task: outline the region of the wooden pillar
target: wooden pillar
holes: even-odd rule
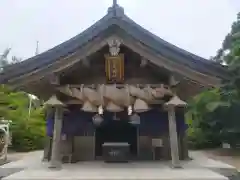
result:
[[[62,124],[63,119],[62,115],[62,111],[63,111],[62,107],[58,106],[55,107],[54,124],[53,138],[52,143],[52,150],[50,162],[50,168],[61,168],[61,164],[62,164],[61,160],[60,147],[61,136]]]
[[[44,149],[42,161],[45,162],[49,161],[50,160],[50,156],[51,152],[50,154],[51,148],[51,139],[48,135],[47,137],[46,135],[44,145]]]
[[[61,168],[61,160],[60,147],[61,135],[63,116],[63,110],[64,104],[60,101],[57,99],[56,95],[53,95],[46,103],[45,101],[45,106],[49,107],[54,108],[55,112],[54,113],[54,128],[53,133],[52,148],[51,153],[50,164],[49,168]]]
[[[46,134],[44,145],[44,148],[43,159],[41,160],[45,161],[49,161],[51,156],[51,148],[52,138],[51,138]],[[53,118],[53,108],[51,107],[49,107],[45,109],[45,117],[46,121],[51,118]],[[47,128],[46,126],[46,130],[47,132]]]
[[[173,168],[177,168],[180,167],[179,153],[178,144],[178,138],[177,131],[176,122],[175,107],[172,106],[168,108],[168,112],[169,128],[170,144],[171,152],[172,164]]]
[[[177,168],[181,167],[180,164],[179,156],[178,141],[177,129],[176,124],[176,120],[175,107],[184,107],[188,104],[186,102],[182,101],[179,97],[175,95],[166,103],[165,102],[165,107],[167,107],[168,111],[169,129],[170,143],[172,162],[172,166],[173,168]]]

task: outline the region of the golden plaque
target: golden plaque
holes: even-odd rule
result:
[[[122,54],[117,55],[119,56],[115,56],[105,55],[105,65],[107,81],[109,83],[123,83],[124,81],[124,55]]]

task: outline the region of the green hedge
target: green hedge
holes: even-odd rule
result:
[[[0,118],[2,117],[13,122],[10,126],[10,132],[12,135],[12,144],[11,148],[18,151],[27,151],[39,149],[42,149],[44,140],[45,132],[45,127],[44,112],[43,107],[35,106],[34,101],[39,102],[39,100],[35,99],[32,102],[34,106],[31,110],[31,113],[29,117],[29,101],[30,103],[29,95],[23,92],[19,92],[13,91],[3,85],[0,85]],[[35,103],[38,104],[40,103]]]
[[[44,145],[45,129],[45,125],[43,119],[32,119],[23,121],[13,123],[11,127],[12,137],[12,149],[16,150],[17,151],[29,151],[33,150],[42,149]]]

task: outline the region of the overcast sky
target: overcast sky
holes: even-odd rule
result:
[[[36,42],[39,41],[39,51],[42,52],[61,43],[78,34],[105,15],[108,7],[112,4],[112,0],[0,0],[0,53],[6,48],[12,48],[11,54],[24,59],[34,55],[36,47]],[[124,7],[126,14],[136,22],[162,38],[184,49],[203,57],[208,58],[215,55],[216,51],[221,47],[221,43],[225,36],[230,30],[232,22],[236,19],[236,15],[240,10],[240,0],[118,0],[119,4]]]

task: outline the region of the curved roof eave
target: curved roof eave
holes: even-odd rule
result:
[[[0,78],[0,82],[6,81],[13,78],[21,75],[27,73],[31,72],[37,69],[52,63],[60,58],[72,53],[95,37],[100,33],[105,30],[112,25],[118,25],[122,29],[131,34],[132,36],[148,46],[157,51],[165,56],[168,56],[179,63],[182,63],[188,65],[198,71],[202,72],[219,77],[223,78],[227,76],[227,73],[224,67],[220,66],[220,65],[193,54],[182,49],[174,45],[169,43],[148,31],[136,23],[131,19],[124,14],[119,16],[113,13],[109,13],[93,25],[81,33],[74,37],[51,49],[38,55],[21,62],[17,64],[6,67]]]
[[[175,55],[175,57],[173,56],[168,57],[173,59],[180,60],[179,63],[189,64],[190,62],[190,67],[195,69],[203,73],[206,73],[210,75],[214,75],[223,78],[229,75],[228,74],[225,67],[213,61],[203,58],[185,50],[178,47],[164,40],[145,29],[128,17],[124,16],[123,20],[130,24],[133,28],[137,30],[142,33],[135,33],[138,31],[133,32],[132,34],[130,29],[129,28],[127,32],[134,36],[135,35],[137,39],[139,39],[143,41],[141,42],[149,46],[159,52],[160,54],[164,52],[163,56],[167,57],[169,55]],[[183,57],[181,58],[178,57]],[[217,74],[215,73],[218,72]]]
[[[88,42],[88,41],[99,33],[99,29],[103,29],[101,27],[106,24],[106,22],[112,17],[108,14],[98,21],[93,25],[81,33],[70,39],[42,53],[25,60],[19,63],[7,66],[3,72],[3,76],[6,74],[10,74],[12,75],[7,75],[8,77],[7,79],[16,77],[17,76],[21,74],[27,73],[46,65],[50,64],[54,61],[58,60],[59,58],[67,55],[73,52],[84,44]],[[17,72],[14,70],[18,69],[18,71]]]

